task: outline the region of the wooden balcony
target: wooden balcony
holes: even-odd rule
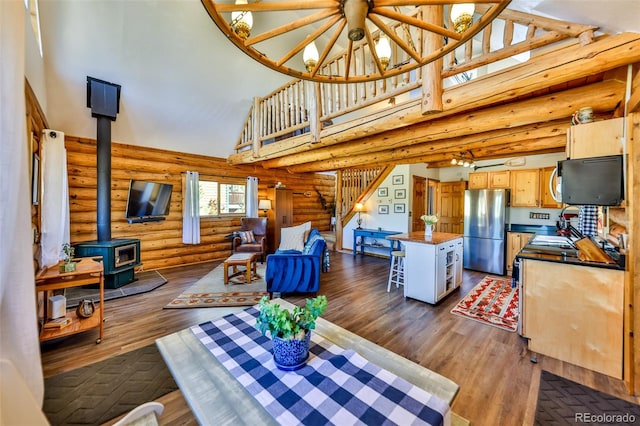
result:
[[[411,72],[399,74],[373,82],[331,84],[294,80],[264,97],[255,99],[234,152],[228,159],[231,164],[259,163],[266,168],[285,168],[291,172],[323,171],[422,162],[438,167],[448,165],[452,154],[462,151],[470,152],[476,159],[564,150],[566,129],[570,124],[570,117],[579,106],[591,105],[600,118],[610,118],[623,97],[624,84],[612,70],[640,60],[638,53],[639,34],[594,37],[595,27],[548,19],[506,9],[482,34],[445,56],[438,67],[430,70],[428,79],[422,78],[430,64]],[[421,51],[420,34],[407,32],[399,25],[393,28],[398,36]],[[344,65],[344,55],[324,64],[321,72],[327,73]],[[355,46],[355,55],[362,57],[359,63],[374,66],[373,59]],[[391,67],[401,65],[406,58],[393,56]],[[416,8],[415,19],[420,19],[421,8]]]

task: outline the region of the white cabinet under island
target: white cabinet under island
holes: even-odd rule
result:
[[[387,239],[400,241],[404,246],[405,255],[404,264],[404,296],[434,304],[460,286],[462,279],[463,236],[461,234],[434,232],[431,237],[425,237],[424,233],[422,231],[388,236]]]

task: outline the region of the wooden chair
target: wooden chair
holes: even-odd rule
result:
[[[233,253],[255,253],[260,255],[261,263],[264,263],[267,251],[266,247],[267,239],[266,235],[267,231],[267,218],[251,218],[245,217],[241,219],[241,229],[243,232],[252,230],[254,239],[255,240],[243,242],[241,236],[237,235],[234,237],[232,245]]]

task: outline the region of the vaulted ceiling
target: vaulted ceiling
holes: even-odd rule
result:
[[[94,138],[96,125],[86,105],[86,77],[90,76],[122,85],[120,112],[112,128],[112,140],[123,143],[226,158],[232,154],[254,96],[263,96],[291,79],[287,76],[279,74],[253,61],[232,45],[211,21],[200,1],[140,0],[133,2],[58,0],[40,1],[40,11],[44,57],[42,72],[44,85],[35,88],[51,127],[75,136]],[[579,23],[593,25],[608,33],[640,32],[640,2],[632,0],[608,2],[583,0],[577,8],[574,0],[514,0],[510,8]],[[335,162],[329,166],[297,167],[301,171],[343,167],[342,163]],[[38,66],[27,61],[27,78],[38,76]],[[414,153],[412,162],[431,160],[435,165],[438,158]],[[553,87],[547,93],[574,87],[577,82],[568,82],[562,87]],[[372,162],[363,153],[354,153],[362,163]],[[499,155],[497,148],[488,147],[487,157]],[[591,83],[604,77],[600,75],[591,77]],[[295,170],[296,163],[281,165]],[[548,125],[557,127],[561,124],[550,120]],[[535,94],[543,97],[546,90],[541,90]]]

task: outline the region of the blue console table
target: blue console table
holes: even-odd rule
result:
[[[363,229],[365,228],[357,229],[357,228],[353,230],[353,256],[355,257],[357,253],[357,237],[361,237],[361,254],[364,255],[365,242],[367,238],[376,239],[384,239],[388,236],[402,233],[399,231],[377,230],[371,229]],[[400,241],[390,240],[389,253],[391,259],[391,252],[395,249],[400,249]]]

